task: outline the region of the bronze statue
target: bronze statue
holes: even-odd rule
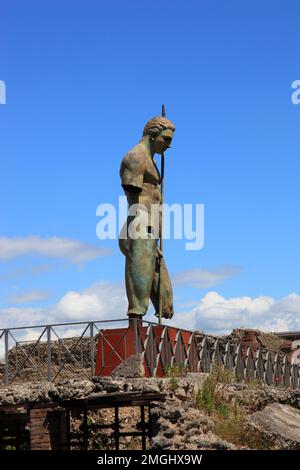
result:
[[[148,121],[145,125],[142,138],[139,143],[126,153],[122,161],[120,171],[121,182],[126,195],[129,207],[129,215],[125,226],[126,238],[119,238],[120,249],[126,258],[125,274],[126,288],[128,303],[128,317],[133,318],[142,318],[147,311],[150,298],[155,308],[157,317],[172,318],[173,314],[173,292],[168,272],[162,254],[162,200],[161,187],[163,182],[154,158],[155,153],[161,154],[163,159],[164,152],[170,147],[175,129],[174,124],[163,116],[157,116]],[[146,229],[143,237],[134,237],[130,235],[130,224],[135,222],[141,213],[147,218]],[[152,221],[156,219],[151,216],[155,207],[159,207],[158,228]],[[160,237],[161,245],[157,244]],[[139,206],[139,210],[134,209]]]

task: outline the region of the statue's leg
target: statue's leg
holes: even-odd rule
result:
[[[173,291],[169,274],[167,270],[165,262],[163,258],[161,260],[162,265],[161,268],[162,284],[161,282],[162,294],[162,317],[168,319],[172,318],[174,313],[173,302]],[[159,317],[159,263],[159,259],[157,257],[154,277],[151,292],[151,300],[154,306],[156,311],[155,316]]]
[[[143,239],[129,240],[129,250],[126,257],[126,289],[129,306],[128,307],[128,316],[133,314],[142,316],[147,312],[154,275],[156,263],[156,242],[149,236],[149,238]]]

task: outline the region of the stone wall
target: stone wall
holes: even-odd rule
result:
[[[160,393],[165,399],[161,402],[152,402],[150,410],[153,427],[152,439],[148,443],[148,448],[157,449],[234,449],[240,447],[217,435],[214,421],[210,415],[195,406],[195,398],[208,374],[187,374],[183,376],[160,379],[152,378],[138,378],[132,379],[95,377],[92,381],[82,380],[65,381],[54,384],[40,383],[10,387],[0,390],[0,410],[8,405],[20,406],[27,405],[38,408],[30,410],[31,426],[31,441],[33,449],[65,448],[66,438],[60,407],[61,401],[92,396],[104,396],[108,394],[134,391]],[[274,414],[278,403],[287,406],[285,413],[293,416],[294,425],[300,422],[300,418],[294,410],[300,409],[300,390],[268,386],[263,384],[252,384],[220,383],[218,389],[225,403],[235,402],[243,406],[248,414],[249,426],[260,427],[259,432],[269,437],[270,429],[266,430],[255,414],[264,410],[268,406],[276,404]],[[300,444],[294,436],[293,440],[286,440],[279,427],[275,429],[277,419],[273,419],[273,436],[278,436],[272,440],[266,436],[266,440],[272,448],[299,448]],[[127,408],[122,416],[124,429],[131,429],[139,415],[131,408]],[[113,411],[108,409],[91,414],[89,419],[95,422],[111,422]],[[121,449],[131,448],[139,450],[140,442],[137,438],[126,438],[121,443]],[[90,448],[99,448],[99,443],[107,442],[100,436],[93,435],[93,441]],[[58,408],[48,411],[42,408],[48,404]],[[79,420],[75,426],[79,430]]]

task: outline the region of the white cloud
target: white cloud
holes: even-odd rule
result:
[[[74,263],[79,263],[93,259],[108,254],[108,250],[101,248],[96,245],[82,242],[77,240],[56,237],[44,238],[37,236],[29,236],[27,237],[19,238],[0,237],[0,260],[9,260],[21,256],[30,254],[39,255],[55,258],[60,258],[65,259]]]
[[[189,310],[181,313],[177,313],[174,320],[177,326],[185,325],[185,328],[193,330],[198,329],[215,335],[229,333],[235,328],[245,327],[246,328],[255,328],[265,331],[277,331],[300,330],[300,295],[293,293],[279,300],[266,296],[261,296],[254,298],[246,296],[227,299],[215,292],[212,291],[208,293]]]
[[[0,309],[0,328],[44,324],[61,323],[96,320],[110,320],[126,318],[127,310],[127,302],[125,290],[121,285],[107,282],[97,282],[90,287],[80,292],[76,291],[69,291],[53,306],[44,308],[22,307],[13,307]]]
[[[195,268],[190,270],[183,271],[174,275],[173,280],[174,284],[181,285],[190,285],[196,288],[209,288],[213,287],[234,276],[241,272],[241,268],[232,266],[223,266],[225,267],[220,267],[213,270],[204,270]]]
[[[14,303],[21,304],[38,301],[47,299],[52,295],[48,292],[44,291],[33,290],[35,291],[30,291],[22,293],[18,293],[12,294],[9,298],[10,302]]]
[[[124,288],[117,284],[113,284],[106,282],[98,282],[82,292],[71,291],[64,295],[54,309],[56,316],[60,318],[62,317],[69,320],[71,319],[79,321],[82,320],[108,320],[112,319],[125,318],[127,311],[127,302]]]
[[[294,293],[278,300],[267,296],[251,297],[247,296],[226,298],[211,290],[192,306],[187,307],[181,312],[177,310],[173,319],[165,322],[183,328],[191,330],[201,330],[207,333],[219,335],[231,332],[235,327],[255,328],[265,331],[277,331],[300,330],[300,296]],[[0,310],[0,328],[31,325],[105,320],[126,319],[127,309],[127,302],[125,290],[121,285],[107,282],[99,282],[82,291],[69,291],[52,307],[41,309],[25,307],[21,308],[15,307]],[[157,321],[149,312],[146,319],[150,321]],[[67,328],[78,328],[71,325]]]
[[[127,319],[127,302],[125,290],[121,285],[105,282],[98,282],[81,292],[71,291],[66,293],[59,301],[59,302],[51,307],[44,308],[22,307],[13,307],[0,309],[0,360],[4,352],[4,336],[1,337],[1,329],[17,327],[28,327],[20,330],[11,330],[13,337],[9,335],[9,348],[13,347],[16,341],[31,341],[35,340],[39,337],[43,330],[42,328],[27,328],[31,326],[54,324],[108,320],[108,323],[98,324],[98,328],[102,328],[123,327],[129,323],[121,322],[111,323],[110,320]],[[80,336],[84,331],[88,324],[78,325],[56,326],[54,329],[59,338],[65,337]],[[46,333],[44,331],[43,340],[46,340]],[[56,338],[52,330],[52,339]],[[88,330],[85,334],[89,334]]]
[[[30,307],[11,307],[0,309],[0,329],[13,327],[44,324],[53,322],[54,318],[51,314],[50,309],[41,309]]]

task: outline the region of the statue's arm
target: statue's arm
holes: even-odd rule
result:
[[[123,160],[121,165],[120,174],[122,186],[125,192],[137,193],[137,194],[141,192],[143,187],[143,183],[145,167],[145,163],[143,158],[139,158],[136,154],[127,154]]]

